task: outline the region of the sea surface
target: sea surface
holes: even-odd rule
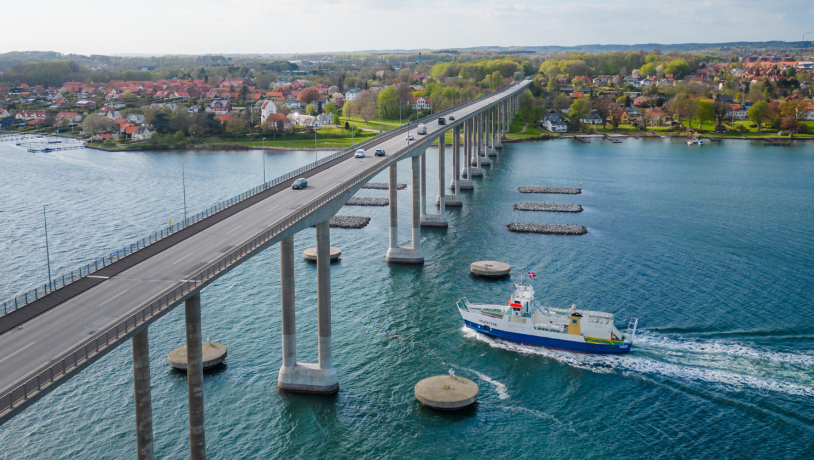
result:
[[[388,266],[384,261],[388,242],[387,207],[346,207],[339,213],[373,218],[363,230],[332,229],[332,245],[342,248],[342,261],[332,266],[333,357],[341,389],[330,397],[278,393],[275,385],[281,361],[279,250],[274,246],[241,266],[202,292],[203,335],[228,346],[228,365],[204,377],[207,453],[213,459],[719,459],[814,459],[814,147],[812,143],[783,148],[736,140],[693,148],[673,140],[629,140],[617,145],[595,139],[590,145],[566,140],[508,145],[471,192],[463,192],[464,208],[449,209],[450,229],[422,231],[423,267]],[[8,298],[47,280],[42,207],[46,206],[52,274],[57,275],[144,236],[184,216],[184,190],[189,215],[263,182],[263,156],[268,180],[312,161],[327,152],[105,152],[85,150],[33,154],[5,142],[0,145],[0,298]],[[136,458],[131,349],[125,344],[0,428],[0,459],[113,459]],[[475,302],[505,303],[517,281],[526,278],[544,304],[609,311],[623,330],[632,316],[641,325],[631,354],[623,356],[588,356],[526,347],[491,340],[463,327],[454,303],[464,296]],[[185,376],[169,369],[166,354],[185,340],[182,307],[149,328],[156,459],[188,458],[187,391]],[[459,413],[441,413],[424,408],[414,399],[413,386],[422,378],[452,370],[480,385],[479,403]],[[315,267],[296,257],[298,360],[313,363],[317,358]],[[506,225],[513,222],[584,224],[590,233],[583,236],[552,236],[508,233]],[[513,278],[490,282],[469,276],[470,262],[490,259],[511,263]],[[512,204],[525,201],[582,204],[582,214],[513,211]],[[581,186],[581,195],[518,194],[518,185]],[[399,192],[400,243],[409,245],[409,189]],[[435,212],[437,150],[428,151],[429,210]],[[315,232],[308,229],[295,237],[296,254],[315,244]],[[399,181],[410,184],[410,161],[399,163]],[[358,196],[387,197],[387,190],[362,190]]]

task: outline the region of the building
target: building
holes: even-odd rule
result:
[[[270,114],[277,114],[277,109],[275,104],[273,100],[265,100],[261,106],[261,125],[265,124]]]
[[[582,124],[597,126],[595,125],[602,125],[603,121],[602,117],[595,111],[592,110],[589,114],[581,119]]]
[[[291,128],[291,122],[286,116],[282,114],[275,113],[268,116],[265,123],[273,126],[279,130],[287,130]]]
[[[648,109],[645,113],[645,122],[647,126],[660,126],[667,122],[669,117],[665,113],[662,109],[656,107]]]
[[[431,109],[431,103],[428,98],[422,97],[413,97],[415,98],[410,98],[409,102],[414,110],[427,110]]]
[[[549,131],[558,133],[562,133],[567,131],[567,125],[561,118],[558,112],[554,109],[550,109],[544,116],[543,120],[545,128]]]
[[[152,136],[153,132],[146,125],[142,125],[135,130],[132,134],[132,139],[138,141],[149,140]]]
[[[69,123],[77,123],[82,120],[82,116],[75,112],[60,112],[56,115],[55,119],[57,123],[61,122],[63,120],[68,120]]]
[[[356,89],[350,89],[344,93],[344,100],[347,101],[351,101],[355,100],[359,97],[360,93],[360,91]]]
[[[315,126],[320,127],[327,125],[332,124],[333,120],[333,115],[329,113],[325,113],[317,115],[315,122]]]

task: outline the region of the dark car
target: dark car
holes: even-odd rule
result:
[[[385,156],[385,150],[383,149],[376,149],[374,153],[374,156]]]
[[[292,185],[292,189],[302,189],[307,187],[307,179],[303,178],[299,178],[294,181]]]
[[[717,125],[714,131],[717,133],[726,133],[727,131],[727,130],[726,126],[722,125]]]
[[[454,121],[455,119],[455,117],[451,115],[448,117],[450,121]]]
[[[444,117],[440,117],[438,120],[438,124],[441,125],[445,125],[446,123],[446,121]]]

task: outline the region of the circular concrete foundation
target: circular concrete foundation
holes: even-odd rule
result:
[[[303,253],[304,258],[309,261],[313,262],[317,262],[317,247],[306,249]],[[334,247],[330,247],[330,258],[331,262],[338,261],[341,255],[341,251],[340,248]]]
[[[462,377],[453,377],[449,375],[439,375],[423,379],[415,385],[415,397],[423,404],[434,409],[449,410],[461,409],[477,401],[479,390],[478,386],[472,381]]]
[[[487,277],[501,277],[508,276],[511,270],[510,265],[499,261],[479,261],[470,264],[470,270],[472,274]]]
[[[202,348],[203,353],[202,358],[204,369],[211,368],[224,362],[227,356],[227,350],[224,345],[212,342],[204,342]],[[187,370],[187,361],[186,344],[172,350],[168,356],[168,363],[173,367],[180,370]]]

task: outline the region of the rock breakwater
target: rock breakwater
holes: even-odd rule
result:
[[[356,197],[351,197],[346,203],[346,205],[351,206],[389,206],[389,199],[387,198]]]
[[[522,193],[532,193],[555,194],[580,194],[582,190],[578,188],[556,187],[540,186],[518,186],[518,191]]]
[[[525,202],[523,203],[514,203],[514,210],[525,211],[533,211],[556,212],[570,212],[574,213],[584,211],[580,204],[565,204],[543,203],[531,203]]]
[[[557,234],[555,235],[580,235],[588,233],[586,228],[580,225],[564,224],[545,224],[523,223],[512,223],[507,225],[508,229],[513,232],[522,233]]]
[[[330,221],[330,227],[339,228],[349,228],[358,229],[363,228],[368,225],[371,219],[370,217],[354,216],[333,216]]]

